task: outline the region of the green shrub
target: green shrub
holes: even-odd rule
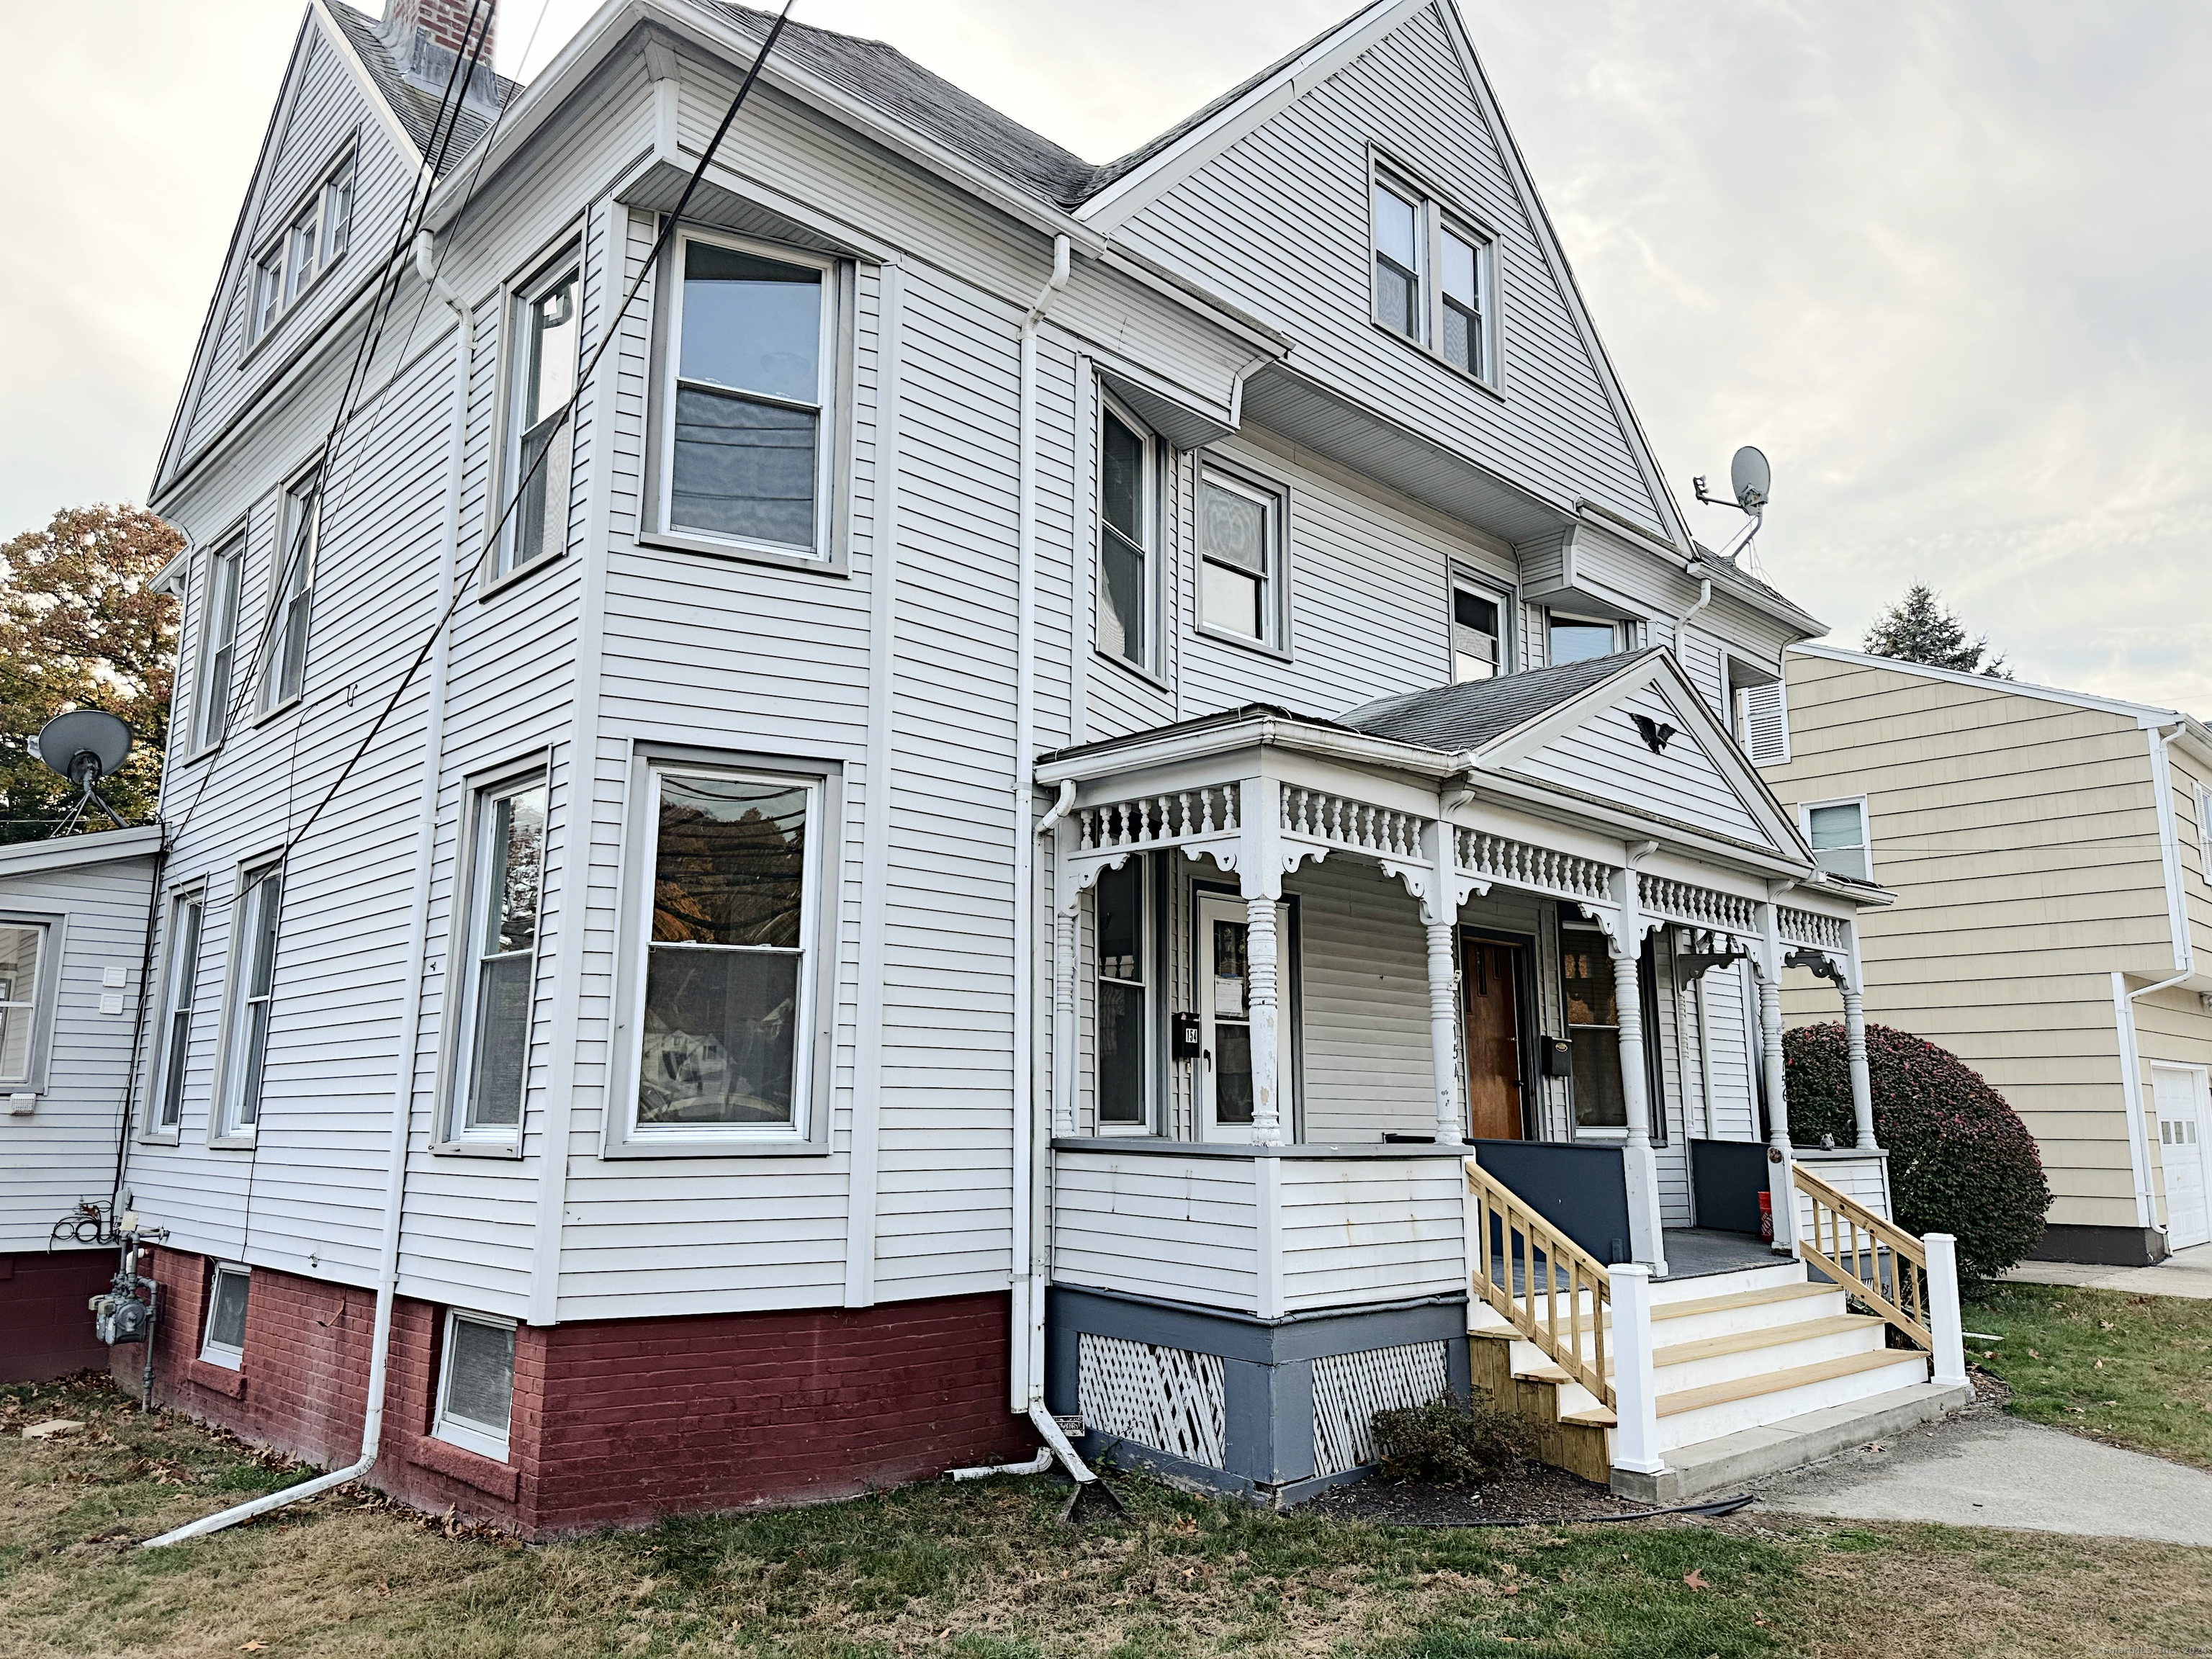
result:
[[[1420,1406],[1378,1411],[1371,1418],[1373,1440],[1384,1478],[1449,1486],[1511,1470],[1534,1457],[1534,1440],[1528,1425],[1521,1419],[1491,1406],[1486,1400],[1468,1402],[1446,1394]]]
[[[1875,1024],[1865,1028],[1876,1139],[1889,1153],[1891,1194],[1897,1224],[1914,1233],[1954,1234],[1961,1280],[1972,1286],[1990,1280],[2025,1257],[2040,1240],[2051,1198],[2034,1139],[2000,1094],[1960,1058],[1918,1037]],[[1793,1029],[1784,1035],[1786,1085],[1792,1139],[1808,1146],[1830,1133],[1839,1146],[1852,1145],[1856,1134],[1844,1031],[1839,1024]]]

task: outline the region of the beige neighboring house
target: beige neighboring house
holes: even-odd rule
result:
[[[1763,774],[1830,871],[1875,881],[1897,896],[1894,906],[1861,913],[1859,933],[1867,1018],[1918,1035],[1960,1055],[2004,1095],[2038,1139],[2054,1196],[2043,1257],[2140,1264],[2212,1237],[2212,1111],[2207,1109],[2212,1044],[2212,731],[2172,709],[1923,666],[1815,644],[1790,650],[1783,684],[1749,693],[1742,727]],[[1834,1019],[1834,992],[1794,971],[1784,995],[1787,1022]]]

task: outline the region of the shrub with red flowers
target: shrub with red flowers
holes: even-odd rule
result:
[[[1865,1030],[1876,1137],[1889,1154],[1892,1200],[1898,1224],[1916,1234],[1942,1232],[1954,1235],[1961,1279],[1972,1284],[1990,1280],[2025,1257],[2041,1238],[2051,1197],[2035,1140],[2001,1095],[1956,1055],[1910,1034],[1870,1023]],[[1829,1133],[1839,1146],[1851,1146],[1856,1134],[1844,1030],[1838,1024],[1791,1029],[1783,1041],[1791,1139],[1812,1146]]]

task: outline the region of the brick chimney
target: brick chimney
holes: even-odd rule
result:
[[[411,84],[436,94],[443,92],[457,55],[463,51],[470,19],[471,0],[387,0],[381,33],[383,42],[405,79]],[[472,102],[496,103],[492,67],[496,33],[494,0],[482,0],[475,22],[484,39],[476,72],[471,75],[467,95]]]

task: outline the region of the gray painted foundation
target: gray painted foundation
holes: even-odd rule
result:
[[[1318,1359],[1441,1341],[1447,1386],[1455,1397],[1466,1398],[1470,1389],[1466,1297],[1449,1297],[1340,1310],[1322,1310],[1274,1320],[1112,1292],[1055,1285],[1048,1291],[1046,1386],[1048,1407],[1064,1417],[1079,1413],[1079,1339],[1085,1334],[1219,1358],[1222,1370],[1223,1455],[1219,1468],[1086,1424],[1078,1446],[1084,1455],[1151,1471],[1175,1484],[1280,1507],[1363,1477],[1372,1464],[1325,1474],[1317,1472],[1314,1366]]]

